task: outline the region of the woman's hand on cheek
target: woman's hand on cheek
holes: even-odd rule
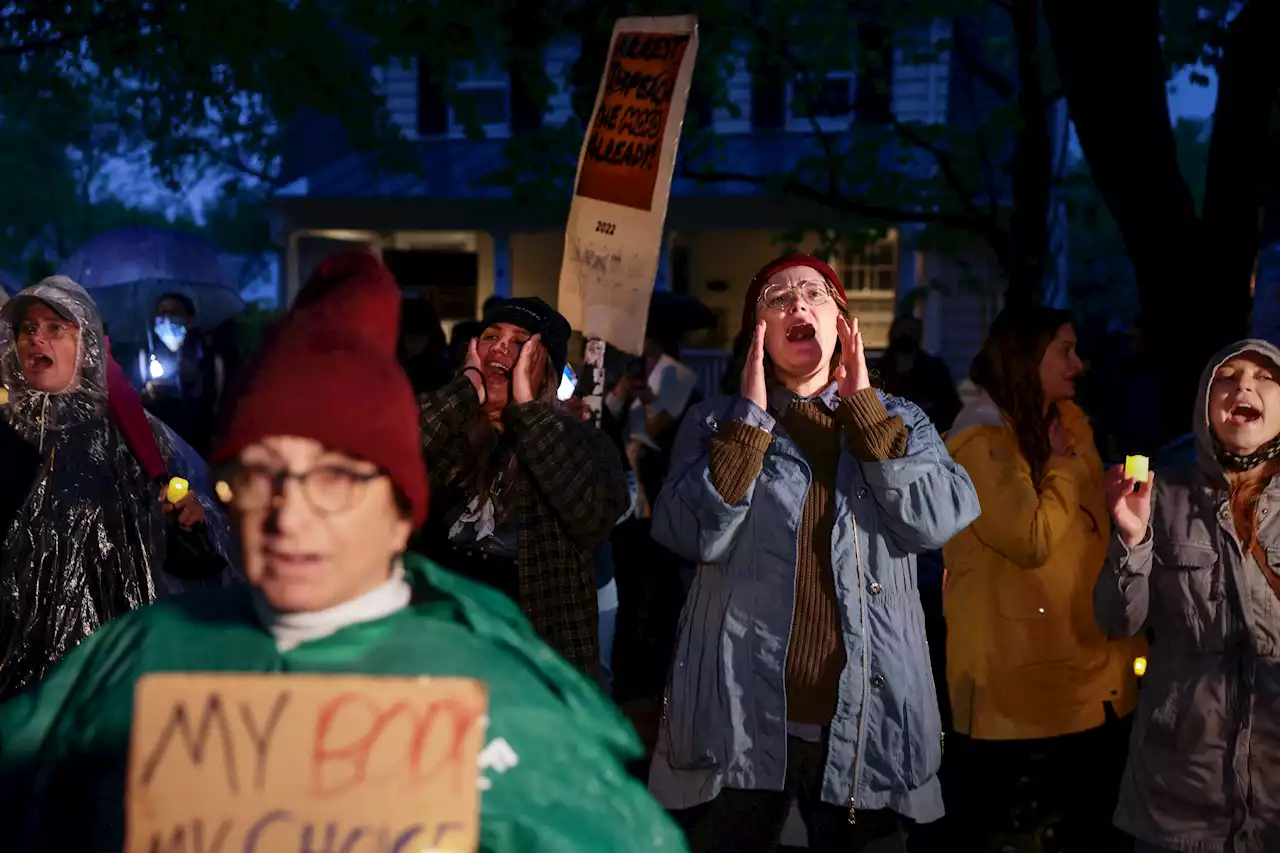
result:
[[[462,370],[464,375],[471,381],[475,389],[481,405],[485,405],[488,400],[487,384],[483,372],[483,367],[478,352],[478,340],[474,337],[468,344],[467,353]]]
[[[511,379],[511,393],[513,404],[520,405],[533,400],[542,375],[545,369],[546,352],[541,343],[540,335],[535,335],[526,342],[521,349]]]
[[[842,346],[841,361],[837,369],[838,392],[841,398],[846,398],[871,387],[870,374],[866,362],[864,345],[857,318],[853,319],[851,323],[841,314],[837,319],[837,329]]]
[[[754,329],[752,340],[747,353],[740,381],[740,395],[763,409],[767,409],[767,388],[764,363],[765,348],[764,341],[766,330],[765,321],[758,321]]]

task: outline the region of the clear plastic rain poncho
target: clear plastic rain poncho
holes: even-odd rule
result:
[[[110,618],[182,589],[182,584],[164,574],[166,524],[159,499],[159,485],[149,480],[107,412],[107,365],[102,322],[89,293],[69,278],[56,276],[28,288],[8,302],[0,313],[0,376],[10,395],[4,418],[24,443],[40,456],[34,482],[4,535],[0,566],[0,700],[40,677],[72,648]],[[76,370],[68,387],[49,394],[27,383],[14,329],[36,302],[41,302],[77,328]],[[226,517],[212,499],[207,465],[163,424],[148,417],[170,475],[187,478],[204,507],[210,543],[225,557],[232,552]]]

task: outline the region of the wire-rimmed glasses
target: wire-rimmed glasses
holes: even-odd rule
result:
[[[323,465],[298,473],[262,465],[246,464],[235,464],[224,471],[216,487],[219,499],[242,512],[254,512],[271,506],[278,507],[283,497],[286,483],[296,481],[305,500],[320,515],[338,514],[349,510],[363,493],[368,483],[384,475],[380,472],[362,472],[335,465]]]
[[[794,304],[797,298],[801,298],[811,307],[818,307],[828,302],[831,297],[830,288],[825,281],[803,281],[795,283],[769,285],[761,293],[757,303],[770,310],[779,311],[789,310]]]

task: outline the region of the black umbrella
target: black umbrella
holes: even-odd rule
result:
[[[653,330],[663,330],[679,334],[715,327],[717,323],[717,318],[713,311],[700,300],[693,296],[665,291],[655,291],[651,298],[648,316],[648,327]]]

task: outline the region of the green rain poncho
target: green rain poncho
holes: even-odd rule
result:
[[[127,762],[135,683],[143,674],[159,672],[321,673],[456,676],[480,679],[490,692],[488,740],[503,737],[520,758],[516,767],[494,775],[481,800],[481,852],[490,853],[685,851],[684,837],[638,781],[628,776],[622,763],[640,756],[641,747],[631,727],[595,686],[541,642],[513,604],[496,593],[444,571],[423,558],[409,554],[404,563],[414,600],[407,608],[382,619],[356,624],[282,654],[257,616],[250,589],[234,588],[195,593],[127,614],[107,624],[66,657],[44,680],[0,708],[0,849],[7,851],[121,851],[123,842]]]

